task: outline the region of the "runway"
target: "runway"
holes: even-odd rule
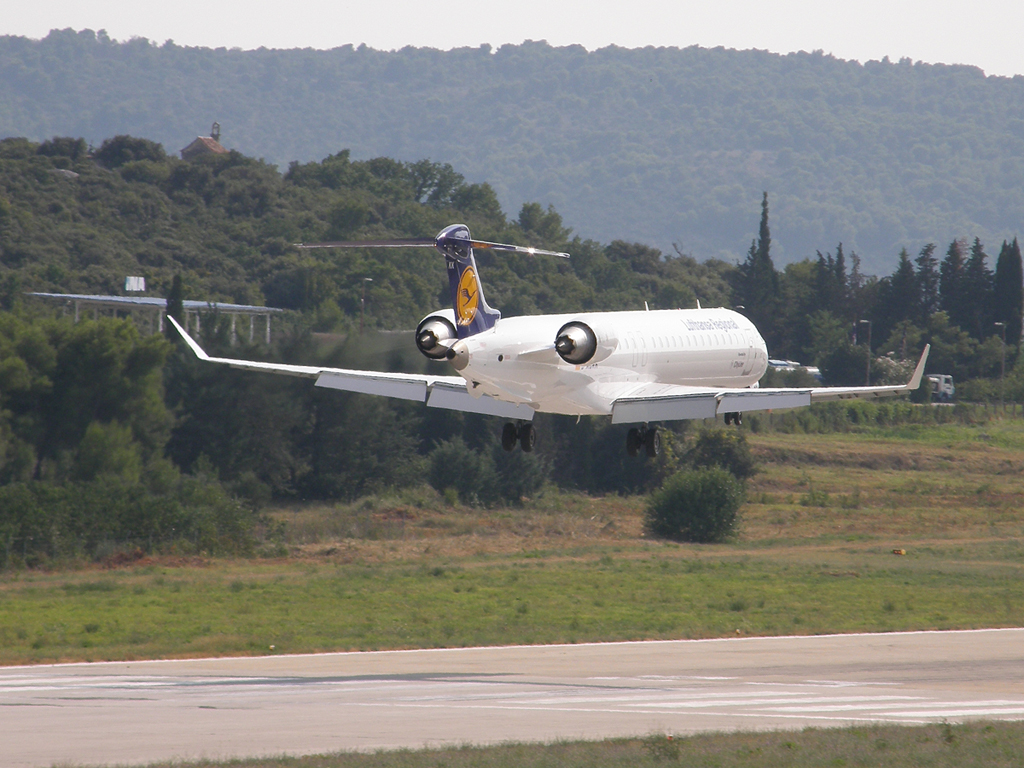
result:
[[[460,649],[0,668],[0,763],[7,768],[49,766],[59,761],[80,764],[135,764],[160,760],[314,753],[329,751],[605,737],[665,733],[839,726],[855,723],[921,723],[979,718],[1024,720],[1024,629],[996,630]]]

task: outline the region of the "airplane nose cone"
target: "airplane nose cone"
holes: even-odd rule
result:
[[[452,345],[447,354],[447,358],[451,364],[457,371],[461,371],[468,365],[470,357],[468,346],[463,341],[459,341]]]

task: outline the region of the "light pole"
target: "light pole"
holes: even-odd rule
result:
[[[870,386],[871,342],[871,332],[872,324],[870,320],[859,320],[857,324],[866,324],[868,329],[867,344],[867,355],[865,381],[865,386]]]
[[[1005,372],[1005,357],[1006,343],[1005,339],[1006,329],[1006,324],[1003,322],[995,322],[994,325],[1001,329],[1001,338],[1002,342],[1001,349],[1001,365],[1000,388],[1000,396],[1001,410],[1005,416],[1005,390],[1004,386]]]
[[[365,301],[366,285],[368,282],[372,282],[372,278],[364,277],[362,281],[361,307],[360,330],[360,335],[362,335],[364,330],[365,308]]]

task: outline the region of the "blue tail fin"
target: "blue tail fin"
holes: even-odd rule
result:
[[[500,312],[487,306],[474,257],[470,232],[464,225],[453,225],[444,229],[435,239],[435,246],[445,256],[449,279],[452,302],[455,314],[458,338],[465,338],[492,328],[500,317]]]

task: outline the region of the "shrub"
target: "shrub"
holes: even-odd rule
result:
[[[146,139],[134,137],[127,135],[118,135],[103,142],[101,146],[95,153],[96,160],[105,167],[113,169],[134,161],[140,161],[163,162],[167,160],[167,156],[161,144]]]
[[[754,475],[757,470],[755,462],[743,433],[737,430],[723,429],[708,429],[701,432],[687,457],[689,464],[696,469],[718,467],[725,469],[737,478],[744,480]]]
[[[743,484],[726,470],[717,466],[703,469],[683,471],[672,476],[661,489],[652,495],[645,511],[646,530],[653,535],[678,541],[709,543],[724,541],[732,535],[738,519],[738,511],[743,499]]]
[[[476,448],[468,446],[459,436],[438,444],[429,456],[429,483],[448,501],[453,490],[462,504],[487,506],[503,502],[518,505],[522,498],[531,496],[540,490],[547,478],[548,470],[545,461],[535,454],[526,454],[518,450],[508,454],[498,445]]]
[[[457,492],[459,501],[468,504],[488,504],[497,500],[498,496],[497,488],[498,478],[492,458],[489,454],[470,447],[459,437],[439,443],[429,456],[429,483],[440,493],[445,494],[451,488]]]
[[[54,137],[53,139],[42,142],[37,149],[37,154],[52,157],[67,157],[74,161],[87,156],[88,148],[84,138]]]
[[[536,452],[528,453],[518,450],[507,453],[496,443],[492,448],[491,455],[497,478],[495,492],[500,500],[511,505],[519,505],[524,498],[531,498],[543,488],[551,470],[543,457]]]
[[[185,543],[196,551],[215,553],[245,553],[251,549],[259,516],[228,494],[222,484],[206,479],[180,475],[172,470],[173,477],[162,477],[153,489],[144,482],[132,482],[113,475],[105,475],[95,480],[58,485],[39,482],[15,483],[0,486],[0,569],[19,563],[31,566],[48,560],[86,556],[100,557],[106,552],[130,550],[151,551],[159,546]]]

